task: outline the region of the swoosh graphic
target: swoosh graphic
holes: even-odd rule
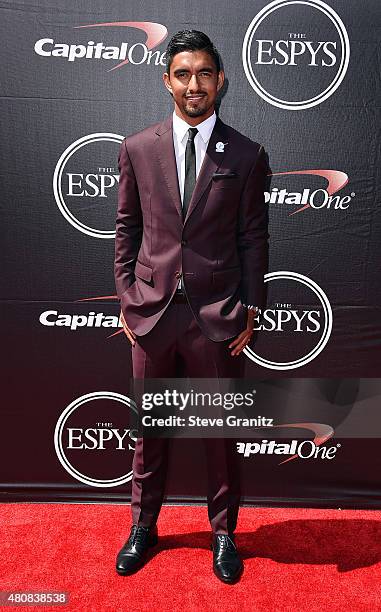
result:
[[[342,171],[318,169],[314,170],[313,169],[309,170],[303,170],[286,172],[269,174],[268,176],[298,175],[303,174],[320,176],[326,179],[328,183],[326,190],[329,196],[333,195],[335,193],[344,187],[348,182],[348,175]],[[310,207],[310,203],[308,203],[300,208],[289,214],[289,217],[304,210]]]
[[[142,30],[146,33],[147,36],[145,44],[148,49],[152,49],[161,43],[167,37],[168,33],[167,28],[161,24],[153,22],[123,21],[119,22],[109,22],[76,26],[74,29],[104,27],[130,27]],[[109,72],[117,69],[128,63],[128,59],[125,60],[108,71]]]
[[[118,300],[118,296],[116,295],[112,295],[110,296],[100,296],[96,297],[84,298],[76,300],[76,302],[81,302],[103,300]],[[106,337],[109,338],[118,335],[124,332],[123,328]]]
[[[76,300],[76,302],[90,301],[103,300],[108,300],[113,299],[117,300],[119,296],[115,295],[110,295],[112,296],[102,296],[96,297],[84,298]]]
[[[115,295],[100,295],[99,297],[93,298],[82,298],[79,300],[74,300],[77,302],[94,302],[97,300],[117,300],[119,296]]]
[[[324,443],[334,435],[334,429],[330,425],[319,423],[292,423],[290,424],[284,424],[276,425],[273,427],[282,428],[290,428],[307,429],[313,431],[314,435],[313,441],[316,446],[320,446]],[[296,454],[281,462],[277,465],[281,465],[298,457],[298,455]]]
[[[107,338],[111,338],[117,335],[124,333],[123,327],[122,329],[120,329],[112,334],[108,336],[107,337]]]

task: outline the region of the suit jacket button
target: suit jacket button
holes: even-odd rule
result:
[[[175,275],[176,279],[180,279],[182,275],[182,273],[180,272],[176,272]]]

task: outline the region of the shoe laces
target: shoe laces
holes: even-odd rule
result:
[[[131,545],[139,544],[143,544],[149,532],[149,528],[148,528],[141,526],[135,526],[134,532],[131,536]]]
[[[221,548],[225,548],[227,549],[231,548],[235,549],[235,544],[233,540],[229,535],[223,534],[219,534],[217,539],[219,544]]]

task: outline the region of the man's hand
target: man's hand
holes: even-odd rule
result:
[[[120,319],[123,326],[123,329],[125,334],[129,340],[132,346],[135,346],[136,336],[129,328],[126,323],[124,317],[122,310],[120,314]]]
[[[257,315],[256,310],[252,309],[247,309],[247,325],[246,329],[242,332],[229,344],[229,348],[233,348],[230,355],[234,356],[239,355],[246,346],[250,341],[252,337],[254,330],[254,322]]]

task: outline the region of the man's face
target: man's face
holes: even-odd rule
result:
[[[163,74],[163,79],[166,87],[172,93],[175,104],[175,112],[191,125],[196,125],[213,114],[217,94],[224,82],[224,74],[221,70],[218,74],[212,57],[206,51],[185,51],[175,55],[170,68],[170,73]]]

